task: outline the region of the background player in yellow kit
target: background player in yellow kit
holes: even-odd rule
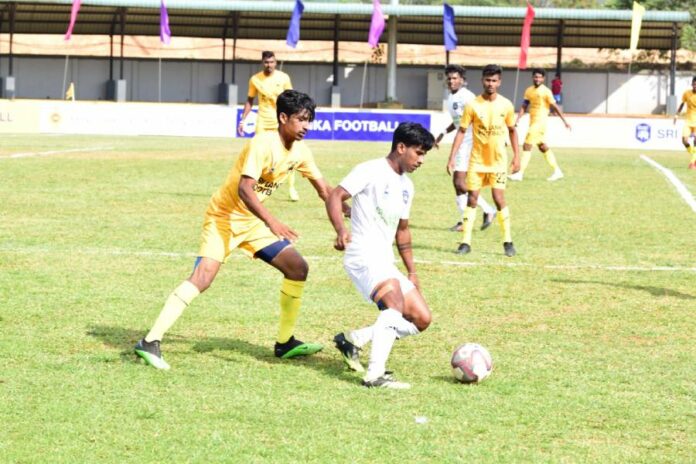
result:
[[[524,101],[520,109],[515,122],[515,127],[526,110],[530,115],[530,125],[523,146],[520,169],[518,173],[510,175],[509,179],[515,181],[522,181],[524,173],[530,161],[532,147],[536,145],[544,156],[547,162],[554,170],[552,174],[547,180],[555,181],[560,179],[564,176],[552,151],[545,142],[545,135],[547,127],[549,112],[552,108],[556,112],[569,131],[571,127],[566,120],[560,108],[556,103],[552,91],[544,85],[545,70],[537,68],[532,71],[532,77],[533,85],[527,88],[524,94]]]
[[[674,118],[675,125],[679,114],[683,109],[686,104],[687,110],[686,115],[686,119],[682,134],[682,142],[690,156],[689,169],[696,169],[696,147],[690,143],[690,139],[696,138],[696,76],[692,78],[692,89],[684,91],[682,98],[682,102],[678,108]]]
[[[471,239],[479,192],[482,187],[491,186],[493,198],[498,210],[497,218],[503,234],[503,245],[506,256],[513,257],[516,253],[511,237],[509,210],[505,200],[505,191],[507,175],[507,154],[506,141],[509,139],[513,152],[511,167],[513,173],[519,171],[519,150],[516,130],[514,125],[515,117],[514,107],[508,99],[497,93],[502,81],[502,67],[491,64],[484,67],[482,73],[482,83],[484,92],[466,105],[450,154],[457,154],[468,127],[471,123],[474,139],[467,175],[468,205],[463,216],[463,237],[456,253],[465,254],[471,251]]]
[[[168,369],[169,365],[163,359],[160,350],[160,342],[165,333],[198,295],[209,287],[233,249],[238,248],[248,255],[261,259],[282,272],[284,277],[280,291],[280,327],[275,348],[275,357],[286,358],[312,354],[322,349],[322,345],[302,342],[293,336],[296,321],[298,317],[304,285],[308,272],[308,264],[290,243],[298,238],[297,232],[274,217],[262,203],[285,181],[290,171],[297,170],[310,181],[322,200],[326,200],[331,190],[316,165],[309,149],[302,141],[314,117],[315,103],[308,95],[292,90],[286,90],[277,98],[278,131],[259,133],[245,145],[222,187],[212,196],[205,214],[199,254],[192,274],[170,294],[159,316],[149,332],[135,347],[135,352],[148,364],[159,369]]]
[[[243,127],[244,121],[251,110],[255,98],[258,97],[258,109],[255,129],[257,135],[264,131],[277,131],[278,123],[276,116],[276,99],[285,90],[292,89],[290,77],[285,73],[276,69],[277,61],[272,51],[262,51],[262,57],[263,70],[252,76],[249,81],[247,101],[244,106],[237,130],[240,136],[244,136]],[[299,201],[299,195],[296,190],[294,171],[288,176],[289,196],[292,201]]]

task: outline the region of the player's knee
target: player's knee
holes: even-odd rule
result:
[[[285,273],[285,277],[288,279],[298,281],[303,281],[307,280],[309,269],[308,263],[300,256]]]
[[[417,327],[419,331],[423,332],[429,327],[432,321],[432,313],[426,308],[418,314],[413,323]]]

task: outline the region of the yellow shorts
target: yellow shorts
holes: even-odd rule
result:
[[[504,190],[506,188],[507,176],[507,172],[500,172],[496,173],[486,172],[478,172],[469,170],[467,174],[466,183],[467,190],[472,191],[476,191],[480,190],[484,187],[490,186],[491,188]]]
[[[692,125],[690,125],[687,121],[684,126],[682,132],[682,137],[684,138],[688,138],[692,136],[692,135],[696,135],[696,124]]]
[[[545,139],[546,123],[535,123],[530,126],[528,131],[524,142],[525,144],[534,145],[545,144]]]
[[[232,250],[238,248],[246,254],[252,257],[260,250],[278,241],[278,237],[260,220],[245,221],[243,228],[233,227],[233,223],[227,218],[206,214],[203,225],[201,240],[198,256],[210,258],[221,263],[226,262]],[[240,231],[234,233],[233,228]]]

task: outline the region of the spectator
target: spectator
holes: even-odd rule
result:
[[[562,82],[560,73],[556,73],[554,79],[552,80],[551,87],[553,97],[557,105],[562,105],[562,87],[563,83]]]

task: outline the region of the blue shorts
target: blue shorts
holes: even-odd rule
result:
[[[561,104],[562,102],[562,95],[560,94],[554,94],[553,97],[555,101],[557,104]]]

